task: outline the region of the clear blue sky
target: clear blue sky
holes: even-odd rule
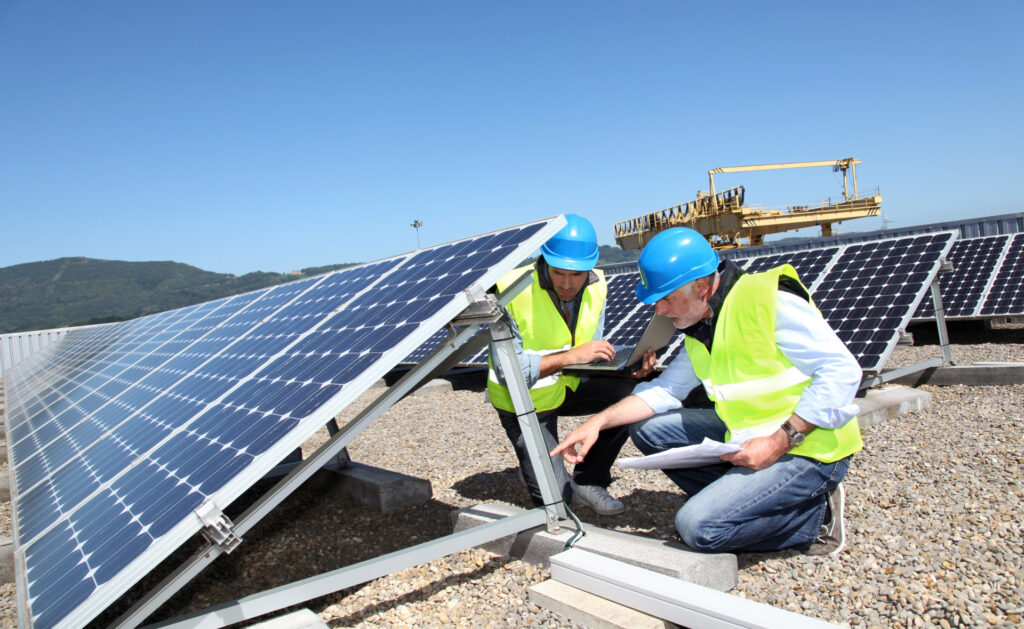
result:
[[[591,218],[603,244],[613,244],[612,223],[692,199],[707,186],[707,169],[724,166],[857,157],[860,189],[880,187],[891,227],[1022,211],[1020,149],[1024,135],[1024,2],[718,2],[242,1],[3,1],[0,17],[0,267],[67,256],[130,260],[175,260],[217,272],[283,271],[338,262],[374,260],[416,248],[415,218],[423,222],[419,239],[428,246],[568,211]],[[748,204],[789,205],[839,197],[842,181],[828,168],[716,176],[718,189],[744,184]],[[878,229],[880,219],[864,219],[839,226],[847,231]]]

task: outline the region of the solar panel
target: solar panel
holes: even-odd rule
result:
[[[984,302],[977,313],[984,316],[1005,315],[1015,315],[1024,314],[1024,266],[1024,234],[1016,234],[1009,243]]]
[[[467,291],[482,292],[554,234],[565,220],[556,217],[242,295],[112,325],[70,332],[65,339],[5,374],[20,608],[28,624],[39,627],[84,625],[202,527],[204,514],[216,515],[404,357],[464,309],[471,299]]]
[[[999,267],[1008,243],[1013,236],[999,235],[978,238],[962,239],[955,242],[948,258],[953,267],[953,272],[940,274],[939,279],[944,316],[956,318],[976,316],[992,283],[994,274]],[[925,299],[914,316],[918,319],[933,319],[935,314],[932,300]]]
[[[949,253],[955,238],[955,232],[939,232],[924,235],[853,244],[842,247],[826,272],[811,288],[815,301],[836,333],[867,371],[879,371],[898,341],[900,331],[904,329],[929,289],[942,261]]]
[[[949,259],[953,267],[952,272],[940,274],[939,278],[944,314],[946,318],[963,319],[1019,315],[1024,313],[1024,234],[1003,234],[958,240],[950,253]],[[934,319],[935,315],[932,301],[925,300],[915,314],[915,319]]]

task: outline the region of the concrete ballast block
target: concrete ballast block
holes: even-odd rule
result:
[[[931,397],[929,393],[902,386],[868,390],[864,398],[855,399],[854,403],[859,407],[858,420],[862,428],[879,424],[914,411],[930,408],[931,404]]]
[[[575,547],[700,585],[723,591],[733,588],[738,582],[738,570],[736,556],[728,553],[698,553],[677,542],[649,538],[600,528],[584,523],[585,535],[575,542]],[[519,558],[540,565],[548,565],[550,556],[562,552],[566,543],[575,531],[572,523],[555,533],[550,533],[543,526],[482,545],[485,549],[495,553]],[[483,504],[456,511],[453,515],[455,532],[494,521],[499,518],[522,512],[520,508],[502,504]]]
[[[403,507],[424,502],[432,497],[431,481],[355,462],[351,462],[343,468],[319,470],[310,480],[313,486],[329,491],[333,491],[354,502],[386,513]]]

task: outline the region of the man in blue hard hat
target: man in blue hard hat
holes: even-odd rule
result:
[[[685,334],[684,349],[657,379],[637,385],[632,395],[589,419],[551,451],[576,464],[589,456],[596,434],[629,424],[632,441],[645,455],[703,442],[705,438],[738,444],[740,449],[720,457],[719,464],[663,470],[689,497],[674,519],[677,530],[684,542],[696,550],[711,552],[764,551],[794,548],[809,554],[837,554],[845,544],[842,482],[853,454],[863,448],[853,401],[863,374],[858,363],[822,317],[792,266],[785,265],[760,273],[747,273],[729,261],[722,262],[703,236],[689,228],[674,228],[655,235],[638,258],[641,280],[635,295],[645,303],[656,303],[656,312],[670,317]],[[696,389],[704,392],[714,408],[686,408],[680,403]]]
[[[561,415],[585,415],[603,409],[629,395],[637,381],[620,377],[583,377],[561,373],[564,366],[614,358],[615,348],[603,338],[605,297],[608,290],[603,273],[595,268],[599,255],[596,233],[589,220],[575,214],[567,214],[567,225],[541,247],[541,255],[535,264],[516,269],[497,283],[498,290],[505,290],[525,273],[532,273],[533,281],[506,306],[506,319],[512,332],[523,377],[528,386],[548,450],[558,443],[557,419]],[[624,504],[609,494],[607,488],[612,481],[610,469],[628,436],[628,428],[621,426],[596,434],[590,456],[576,465],[571,478],[561,464],[553,466],[564,500],[584,504],[600,515],[615,515],[624,512]],[[492,346],[488,382],[488,395],[515,450],[523,478],[534,504],[540,506],[543,502],[536,476],[529,462],[525,442],[506,382]],[[651,373],[655,359],[652,351],[633,376],[639,378]]]

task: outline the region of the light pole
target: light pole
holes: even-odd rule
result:
[[[411,222],[411,226],[415,228],[416,232],[417,242],[417,249],[421,248],[420,247],[419,228],[424,224],[419,220],[415,218],[412,224]]]

